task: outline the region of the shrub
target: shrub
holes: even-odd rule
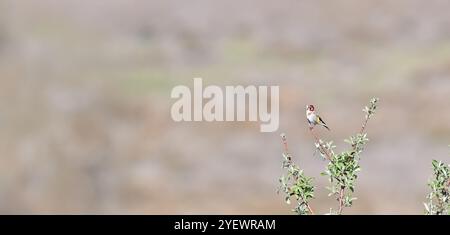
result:
[[[432,160],[433,175],[428,184],[432,191],[427,195],[428,202],[424,203],[425,209],[425,214],[430,215],[450,215],[450,193],[449,189],[450,183],[450,165],[446,165],[440,161]]]
[[[325,170],[321,175],[328,177],[331,185],[327,187],[330,191],[329,195],[335,198],[338,203],[337,209],[330,208],[329,214],[342,214],[344,208],[352,206],[354,200],[357,200],[352,195],[355,190],[355,183],[357,178],[357,174],[360,170],[359,159],[365,145],[369,140],[365,131],[367,124],[377,109],[378,98],[372,98],[369,105],[362,110],[366,113],[364,121],[359,132],[345,141],[350,145],[350,149],[337,154],[332,150],[336,147],[332,141],[326,142],[322,141],[311,129],[311,133],[315,140],[315,146],[321,157],[329,161]],[[313,178],[306,176],[301,168],[292,161],[292,156],[289,152],[287,138],[285,134],[281,134],[284,149],[283,154],[283,162],[282,166],[286,173],[280,177],[279,182],[280,184],[278,192],[284,192],[286,203],[290,204],[293,197],[297,205],[293,210],[296,214],[303,215],[310,215],[315,213],[310,205],[310,201],[314,198],[314,191]]]

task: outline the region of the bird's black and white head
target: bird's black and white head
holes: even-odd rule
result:
[[[313,112],[315,109],[316,108],[312,105],[307,105],[306,108],[307,111]]]

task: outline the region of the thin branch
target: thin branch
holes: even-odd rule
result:
[[[289,163],[291,161],[290,152],[289,154],[288,147],[287,138],[285,134],[284,133],[282,134],[281,135],[283,145],[283,149],[284,153],[288,156]]]
[[[344,207],[344,196],[346,188],[345,186],[341,186],[341,189],[339,193],[339,208],[338,213],[339,215],[343,213],[342,212]],[[369,114],[368,116],[367,114],[366,116],[360,131],[359,134],[363,134],[367,125],[368,121],[370,118]],[[352,147],[354,152],[356,152],[356,144],[353,144]]]
[[[307,207],[311,215],[315,215],[314,211],[313,210],[308,203],[305,203],[305,204]]]
[[[339,194],[339,209],[338,214],[341,215],[344,207],[344,198],[343,200],[344,196],[345,188],[346,187],[342,186],[340,191]]]
[[[322,152],[325,154],[327,159],[331,162],[332,162],[332,158],[331,155],[324,147],[321,143],[322,141],[317,137],[313,131],[313,129],[310,129],[310,131],[312,135],[318,144],[319,144],[320,150]]]
[[[361,128],[360,133],[361,134],[363,134],[366,127],[369,119],[371,119],[367,116],[366,116],[365,120]]]
[[[362,111],[366,112],[365,120],[360,131],[360,134],[363,134],[367,125],[368,121],[372,116],[377,108],[377,102],[380,100],[377,98],[372,98],[370,101],[370,107],[365,106],[367,107]]]
[[[281,135],[283,146],[283,150],[287,157],[289,165],[290,164],[292,164],[292,160],[291,155],[288,150],[288,144],[286,135],[284,133],[282,134]],[[313,215],[315,214],[312,208],[306,200],[302,197],[301,198],[303,202],[306,206],[311,215]],[[298,176],[294,176],[294,180],[296,181],[298,180]]]
[[[341,215],[344,207],[344,198],[346,187],[342,185],[339,194],[339,207],[338,214]],[[371,117],[370,111],[368,111],[367,116],[366,114],[365,119],[361,127],[361,129],[359,133],[361,135],[363,135],[366,128],[368,122]],[[352,147],[354,152],[356,152],[357,148],[356,150],[357,145],[353,143]],[[378,101],[376,99],[375,103]],[[371,108],[374,107],[373,105]],[[375,104],[371,104],[374,105],[376,105]],[[375,107],[376,109],[376,106]]]

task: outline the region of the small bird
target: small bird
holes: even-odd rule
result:
[[[314,126],[318,124],[324,127],[328,130],[330,131],[330,129],[322,119],[320,116],[315,113],[315,107],[312,105],[307,105],[306,108],[306,117],[310,127],[310,130],[312,130]]]

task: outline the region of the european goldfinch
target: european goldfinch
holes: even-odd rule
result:
[[[330,129],[322,119],[320,116],[315,113],[315,107],[312,105],[307,105],[306,108],[306,114],[307,120],[309,124],[310,128],[310,130],[312,130],[314,126],[318,124],[324,127],[328,130],[330,131]]]

